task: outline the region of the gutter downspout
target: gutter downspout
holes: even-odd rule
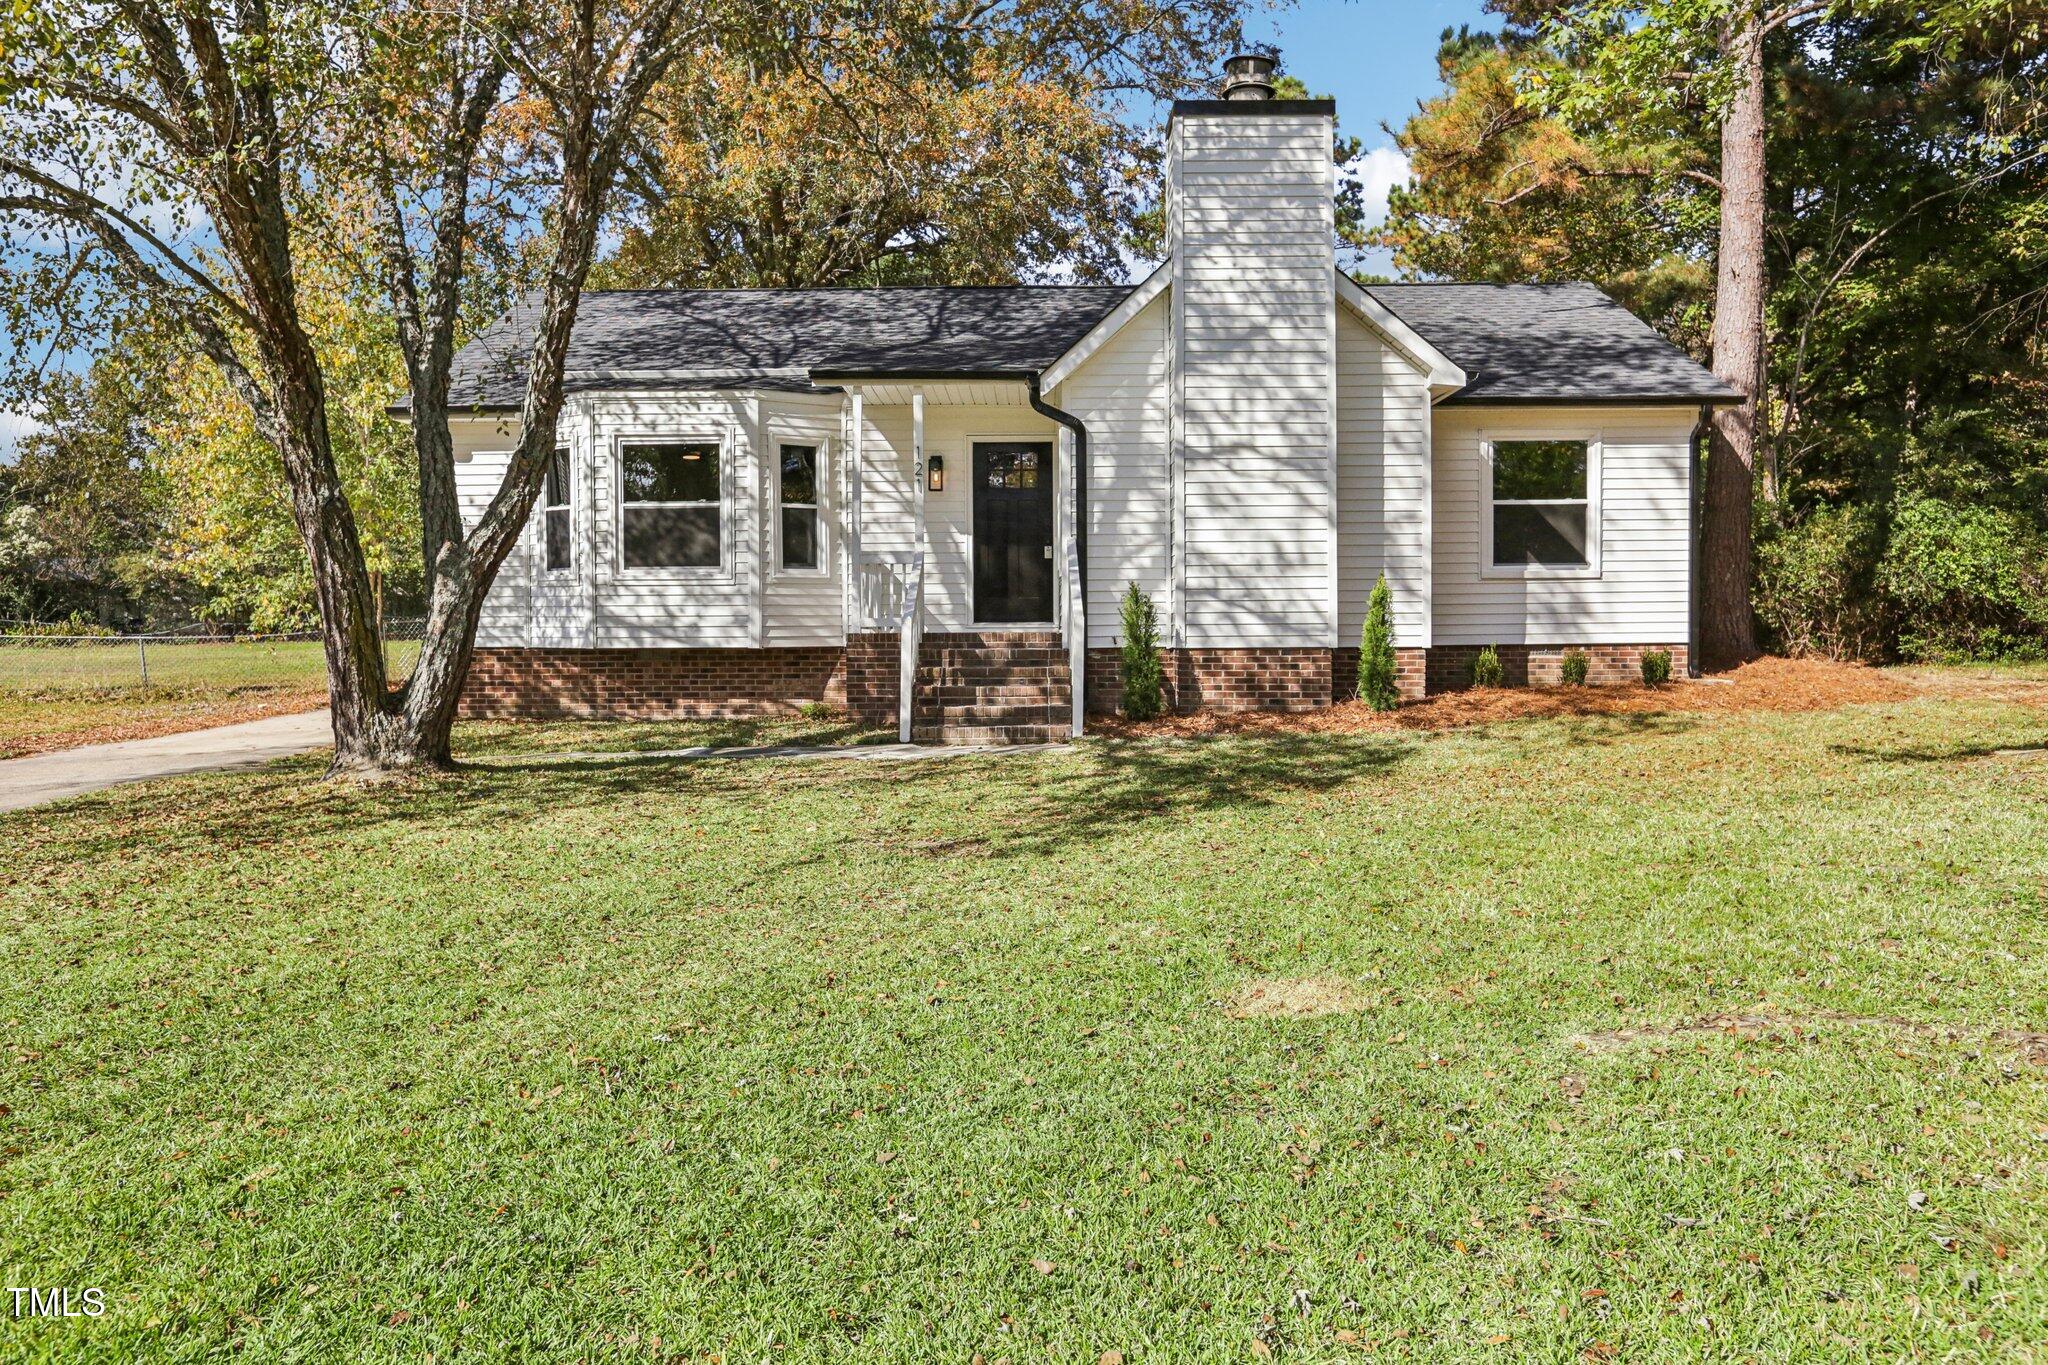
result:
[[[1701,676],[1699,648],[1699,546],[1701,526],[1701,489],[1700,470],[1703,442],[1711,428],[1713,407],[1703,404],[1689,444],[1688,482],[1688,648],[1687,675],[1696,678]]]
[[[1074,537],[1078,564],[1079,590],[1084,622],[1088,573],[1087,542],[1088,508],[1088,431],[1081,419],[1045,401],[1040,389],[1040,375],[1034,371],[1028,379],[1028,399],[1032,410],[1066,428],[1072,434],[1074,443],[1075,509]],[[1077,675],[1070,680],[1077,701],[1083,696],[1084,678]],[[1086,639],[1081,641],[1082,659],[1086,657]]]

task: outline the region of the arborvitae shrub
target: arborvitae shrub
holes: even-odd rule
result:
[[[1163,675],[1158,652],[1159,645],[1156,612],[1153,601],[1132,581],[1121,599],[1121,710],[1126,717],[1142,721],[1155,718],[1163,711]]]
[[[1392,638],[1390,588],[1383,572],[1373,589],[1362,631],[1357,695],[1376,711],[1391,711],[1399,704],[1395,653]]]
[[[1645,651],[1641,658],[1641,675],[1644,683],[1651,686],[1662,685],[1670,680],[1673,657],[1669,650]]]
[[[1561,659],[1561,677],[1564,684],[1571,686],[1581,686],[1585,684],[1589,673],[1589,658],[1583,650],[1574,647],[1566,650]]]
[[[1498,687],[1503,683],[1504,671],[1496,647],[1489,644],[1481,650],[1475,659],[1473,667],[1473,684],[1477,687]]]

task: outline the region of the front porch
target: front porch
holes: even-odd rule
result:
[[[852,711],[874,722],[894,719],[901,740],[940,743],[1044,742],[1081,734],[1085,707],[1085,618],[1074,432],[1033,406],[1025,382],[860,380],[848,377],[845,462],[846,701]]]

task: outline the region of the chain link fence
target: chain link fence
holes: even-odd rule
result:
[[[0,634],[0,693],[39,695],[108,694],[137,692],[228,693],[244,690],[323,689],[326,679],[324,653],[318,633],[224,634],[197,627],[168,632],[122,635]],[[393,682],[405,679],[416,662],[424,629],[424,620],[391,620],[383,627],[388,669]]]

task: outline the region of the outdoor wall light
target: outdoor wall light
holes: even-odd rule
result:
[[[928,462],[928,489],[932,492],[944,492],[944,466],[943,457],[939,455],[932,455]]]

